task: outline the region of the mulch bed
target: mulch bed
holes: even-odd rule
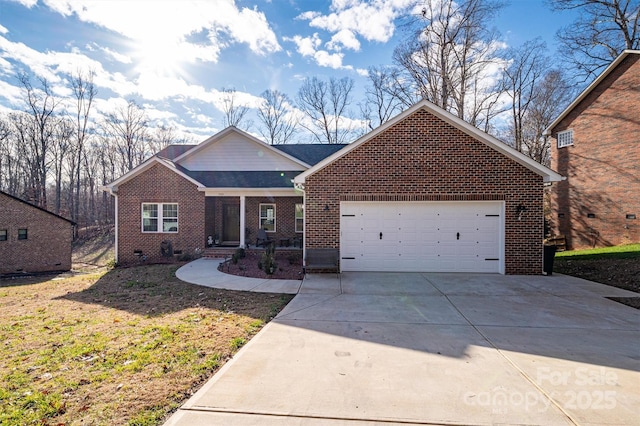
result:
[[[636,258],[622,259],[584,259],[556,258],[554,264],[554,271],[562,274],[574,276],[638,293],[640,293],[640,259]],[[635,308],[640,310],[640,295],[637,297],[609,297],[609,299]]]
[[[221,264],[218,269],[222,272],[234,275],[257,278],[272,279],[281,279],[300,280],[304,277],[303,273],[302,258],[301,254],[280,253],[276,251],[275,258],[277,268],[271,276],[258,267],[262,257],[262,252],[247,251],[244,258],[240,258],[235,264],[230,260]]]

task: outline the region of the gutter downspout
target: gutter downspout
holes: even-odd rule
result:
[[[114,246],[115,252],[115,261],[117,265],[119,262],[118,238],[119,233],[118,230],[118,226],[119,222],[118,217],[118,195],[115,193],[111,193],[114,195],[115,199],[115,212],[114,210],[115,218],[115,248]]]

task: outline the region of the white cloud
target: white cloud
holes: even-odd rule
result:
[[[0,26],[0,34],[7,34],[9,32],[7,28],[1,25]]]
[[[95,43],[90,43],[92,44],[87,44],[86,48],[91,51],[93,51],[94,47],[105,53],[106,57],[116,61],[124,64],[128,64],[132,63],[131,57],[117,52],[107,47],[103,47]]]
[[[30,8],[31,8],[36,5],[38,0],[11,0],[17,3],[19,3],[25,7]]]
[[[339,53],[330,53],[326,51],[320,50],[313,55],[318,65],[335,69],[352,69],[352,66],[343,66],[342,63],[343,58],[343,54]]]
[[[309,37],[304,37],[297,35],[291,38],[284,38],[285,41],[291,41],[295,43],[297,47],[297,51],[303,56],[313,56],[316,51],[321,44],[321,40],[316,32],[315,34]]]
[[[309,37],[304,37],[297,35],[291,38],[284,38],[285,41],[291,41],[295,43],[297,47],[297,52],[304,57],[312,57],[318,65],[335,69],[352,69],[352,66],[344,66],[342,63],[344,55],[341,53],[331,53],[325,50],[318,50],[322,43],[320,38],[317,33],[316,33]]]
[[[93,23],[117,32],[131,39],[135,45],[141,45],[147,48],[154,45],[160,49],[165,44],[176,44],[198,53],[194,59],[216,62],[218,57],[217,52],[226,45],[224,39],[247,44],[254,53],[262,55],[282,50],[264,14],[256,9],[238,8],[233,0],[198,1],[159,1],[155,2],[123,0],[97,1],[87,0],[45,0],[45,4],[55,11],[65,16],[75,15],[81,20]],[[187,41],[188,37],[203,31],[208,32],[208,44],[204,45]]]
[[[329,49],[340,51],[343,47],[349,49],[356,51],[360,51],[360,43],[355,36],[355,35],[351,30],[343,29],[337,33],[332,36],[331,40],[326,44]]]
[[[129,79],[119,73],[110,73],[104,70],[101,63],[77,52],[62,52],[48,51],[43,53],[33,49],[21,43],[13,43],[0,35],[0,58],[4,57],[20,63],[26,66],[37,76],[45,79],[53,85],[63,83],[65,75],[74,75],[79,70],[90,70],[95,73],[94,82],[97,87],[107,88],[122,96],[127,96],[136,92],[136,85]]]
[[[5,81],[0,80],[0,96],[8,101],[7,103],[16,107],[21,106],[23,101],[21,88],[11,84]]]
[[[357,68],[356,71],[358,74],[359,75],[363,77],[368,77],[369,75],[369,73],[367,69],[359,68]]]
[[[310,26],[328,31],[332,33],[338,33],[347,30],[364,38],[369,41],[386,42],[392,37],[395,30],[394,20],[414,4],[415,0],[376,0],[372,1],[358,0],[334,0],[331,7],[332,13],[325,15],[311,11],[300,14],[299,19],[308,20]]]

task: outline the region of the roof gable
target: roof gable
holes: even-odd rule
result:
[[[140,165],[130,171],[118,179],[103,187],[108,192],[112,194],[117,193],[118,187],[122,184],[141,174],[153,166],[159,164],[167,168],[191,182],[199,188],[203,188],[204,185],[192,177],[186,174],[185,171],[176,166],[173,162],[156,156],[154,156]]]
[[[575,99],[545,130],[543,134],[547,136],[551,135],[554,128],[582,102],[595,88],[603,82],[603,80],[615,70],[628,55],[640,55],[640,50],[625,50],[585,89]]]
[[[270,145],[234,127],[229,127],[176,157],[174,161],[181,166],[191,171],[268,171],[297,170],[302,171],[307,169],[310,165],[284,152],[276,149]]]
[[[299,175],[293,180],[297,184],[304,184],[306,177],[320,170],[340,158],[346,155],[354,149],[367,142],[404,119],[420,110],[425,110],[463,132],[539,175],[543,177],[545,182],[558,181],[563,180],[562,176],[500,141],[432,103],[428,101],[423,100],[409,108],[362,137],[323,160]]]
[[[73,225],[76,225],[76,223],[64,217],[49,211],[41,207],[35,205],[19,198],[9,194],[3,191],[0,191],[0,196],[5,196],[11,199],[22,203],[31,208],[37,209],[54,217],[68,222]]]

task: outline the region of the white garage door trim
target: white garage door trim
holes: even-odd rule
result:
[[[403,202],[362,202],[348,201],[340,204],[340,266],[342,271],[391,271],[414,272],[457,272],[504,273],[505,220],[505,205],[503,201]]]

